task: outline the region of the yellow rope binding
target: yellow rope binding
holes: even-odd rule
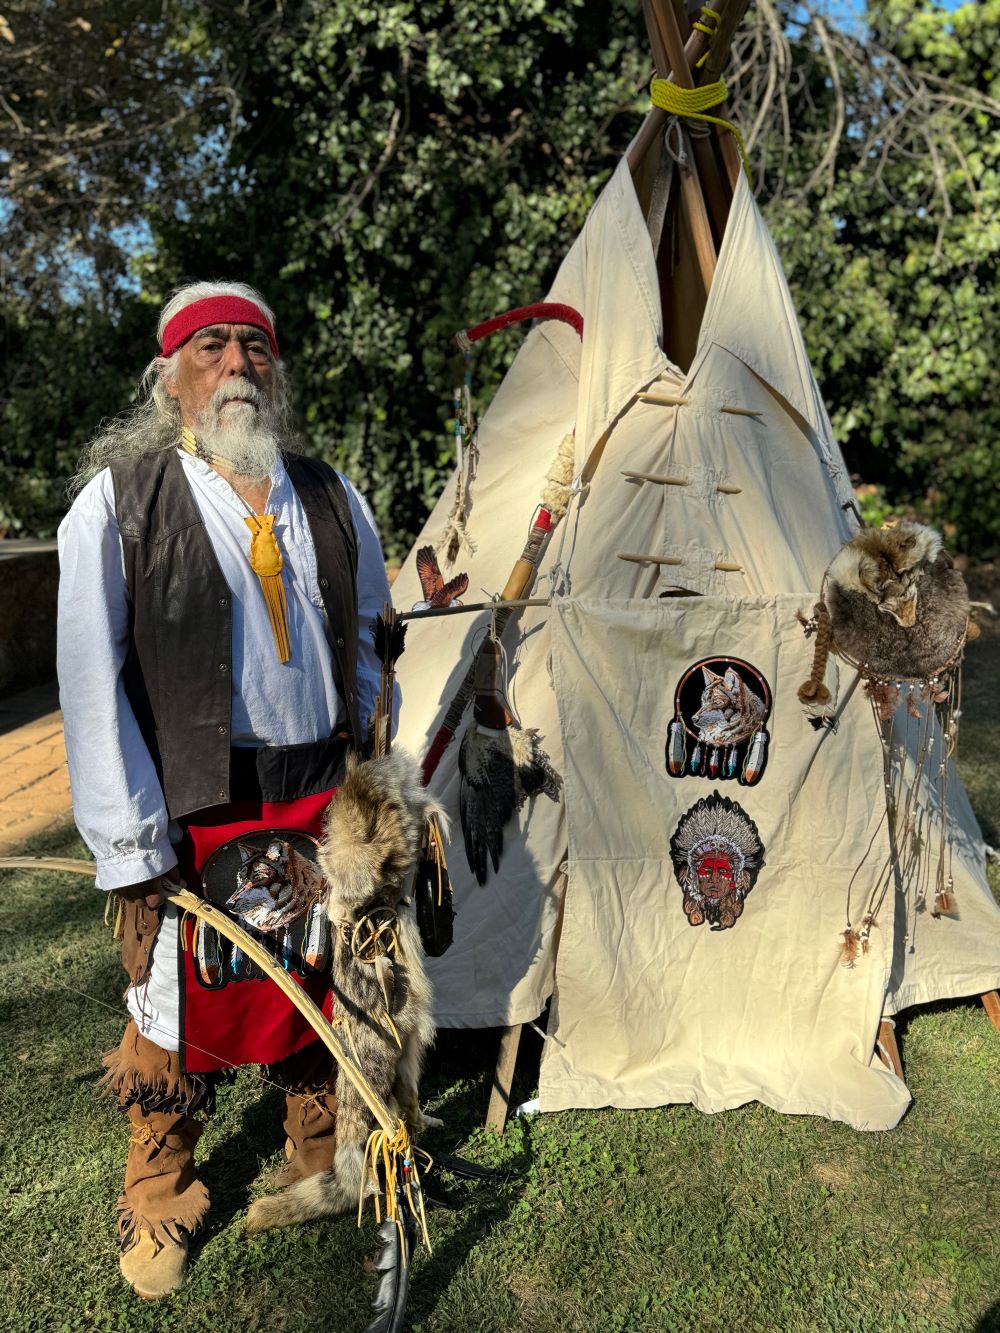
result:
[[[702,68],[707,61],[711,52],[711,43],[718,34],[721,21],[721,14],[707,5],[702,5],[701,12],[706,22],[696,21],[691,25],[694,29],[708,35],[709,41],[705,51],[696,63],[696,68]]]
[[[719,126],[729,131],[735,137],[748,182],[752,183],[744,142],[738,126],[726,119],[706,114],[708,109],[725,101],[727,93],[724,77],[716,82],[692,89],[683,89],[667,79],[654,78],[651,83],[651,100],[655,106],[673,115],[693,120],[698,120]]]

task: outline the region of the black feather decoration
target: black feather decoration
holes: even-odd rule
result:
[[[402,654],[405,648],[406,622],[398,619],[393,612],[387,621],[380,613],[370,624],[370,631],[372,635],[376,657],[383,666],[394,664]]]
[[[425,955],[432,957],[441,957],[453,943],[454,907],[452,889],[446,866],[440,863],[433,857],[427,857],[418,862],[413,892],[416,919]]]
[[[435,1168],[443,1169],[460,1178],[473,1179],[487,1179],[506,1180],[511,1174],[510,1170],[499,1170],[472,1162],[460,1156],[437,1152],[433,1155]]]
[[[367,1328],[367,1333],[401,1333],[404,1323],[409,1284],[410,1267],[417,1237],[417,1222],[408,1205],[404,1188],[398,1185],[397,1192],[399,1225],[390,1220],[383,1221],[378,1232],[382,1247],[374,1268],[381,1276],[373,1303],[374,1315]]]
[[[500,731],[481,727],[473,720],[466,729],[459,752],[460,792],[460,817],[468,862],[479,884],[486,884],[489,862],[497,873],[503,846],[503,828],[518,809],[517,777],[511,746],[509,730]]]

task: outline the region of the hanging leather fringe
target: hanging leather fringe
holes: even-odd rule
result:
[[[124,901],[119,893],[107,892],[105,901],[104,922],[105,927],[110,925],[112,929],[112,939],[121,940],[124,936]]]
[[[387,1219],[399,1228],[402,1224],[400,1208],[404,1203],[416,1222],[428,1251],[432,1252],[428,1233],[416,1154],[410,1142],[405,1124],[400,1121],[393,1137],[380,1128],[373,1131],[367,1142],[359,1194],[358,1221],[360,1225],[366,1198],[372,1197],[377,1222],[381,1223],[383,1208]],[[430,1159],[422,1154],[427,1163]]]
[[[247,516],[244,520],[251,532],[250,564],[260,583],[280,663],[287,663],[291,657],[287,604],[282,578],[283,560],[273,529],[275,514]]]

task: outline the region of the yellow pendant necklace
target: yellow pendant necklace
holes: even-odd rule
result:
[[[291,659],[287,602],[282,580],[283,558],[273,529],[276,517],[274,513],[256,514],[233,487],[234,493],[249,513],[244,520],[251,534],[249,562],[260,583],[279,659],[284,664]],[[182,431],[181,446],[186,452],[212,464],[226,462],[207,453],[187,426]]]

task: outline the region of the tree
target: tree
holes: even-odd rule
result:
[[[494,0],[368,3],[249,0],[241,7],[187,0],[150,26],[136,76],[121,83],[116,123],[123,125],[155,72],[161,105],[175,110],[159,127],[143,112],[154,144],[106,158],[104,198],[121,200],[87,229],[67,212],[67,233],[106,277],[73,302],[16,307],[33,355],[44,355],[44,320],[109,360],[109,373],[72,405],[71,423],[88,427],[147,359],[153,307],[179,280],[234,276],[259,284],[275,304],[309,445],[350,472],[372,497],[391,555],[404,552],[450,462],[449,401],[466,368],[449,341],[454,330],[542,294],[648,103],[649,53],[633,4]],[[1000,0],[948,11],[912,0],[872,0],[866,32],[852,33],[828,14],[757,0],[738,40],[731,81],[736,118],[749,130],[754,182],[785,262],[810,351],[851,467],[899,501],[949,525],[957,543],[986,555],[1000,542],[1000,498],[988,447],[1000,410],[994,365],[1000,105],[992,96],[1000,38]],[[25,359],[21,384],[4,408],[27,459],[46,378]],[[474,368],[476,405],[485,406],[520,340],[515,330],[482,346]],[[31,526],[41,531],[51,488],[33,481],[11,514],[34,502]],[[121,245],[125,217],[149,230],[150,244]],[[69,163],[59,199],[94,168]],[[47,429],[59,432],[69,413],[53,405]],[[131,288],[119,282],[126,252]]]
[[[155,268],[161,289],[182,277],[224,273],[260,283],[282,314],[282,343],[288,350],[310,446],[347,469],[373,499],[389,553],[403,554],[438,486],[452,446],[446,424],[453,385],[465,370],[449,339],[459,327],[538,295],[582,221],[632,125],[648,71],[629,7],[492,0],[436,5],[399,1],[377,5],[289,6],[262,44],[256,36],[268,6],[252,4],[243,16],[216,16],[209,40],[239,53],[243,122],[229,150],[218,187],[200,197],[167,200],[152,222],[159,242]],[[521,335],[516,332],[490,346],[476,361],[477,397],[487,402]]]
[[[0,19],[0,167],[5,191],[0,206],[3,234],[0,262],[0,418],[4,448],[0,457],[0,533],[50,535],[64,508],[63,490],[80,449],[100,418],[121,408],[143,362],[154,352],[155,311],[132,274],[132,252],[150,239],[144,208],[152,193],[177,191],[179,179],[202,179],[202,166],[222,142],[235,104],[222,67],[211,70],[203,40],[202,5],[186,1],[161,8],[133,0],[15,0]],[[199,130],[203,118],[218,127],[206,135]]]
[[[1000,375],[991,352],[1000,333],[1000,310],[996,298],[1000,244],[1000,104],[995,97],[1000,60],[1000,2],[991,0],[950,10],[907,0],[878,0],[868,9],[868,31],[853,35],[814,16],[799,36],[791,12],[776,24],[762,0],[742,43],[750,74],[743,84],[743,123],[759,125],[754,155],[764,188],[765,210],[789,276],[811,357],[848,462],[865,481],[878,483],[890,503],[944,525],[958,547],[983,557],[1000,550],[1000,462],[990,445],[1000,429]],[[783,73],[767,101],[768,69],[777,66]]]

